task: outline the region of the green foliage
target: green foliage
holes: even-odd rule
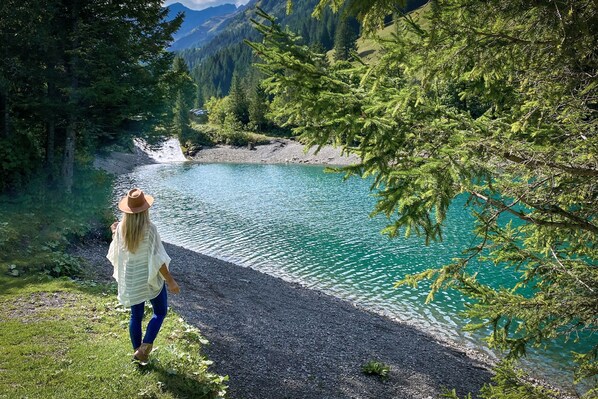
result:
[[[56,181],[60,169],[65,188],[70,190],[72,173],[76,155],[92,152],[103,143],[110,142],[123,132],[136,131],[165,122],[164,116],[169,114],[168,83],[164,77],[171,65],[173,56],[164,50],[181,21],[182,15],[169,22],[164,21],[167,11],[162,9],[161,3],[152,0],[111,2],[50,0],[42,2],[30,0],[5,0],[0,7],[0,46],[2,53],[0,60],[0,142],[3,160],[0,164],[0,190],[21,185],[38,172],[42,163],[47,167],[43,172]]]
[[[212,146],[218,144],[223,144],[242,147],[250,144],[254,145],[267,144],[271,142],[268,136],[244,130],[240,124],[232,118],[229,118],[229,121],[221,126],[209,124],[204,124],[192,123],[192,133],[188,141],[189,145],[199,145]]]
[[[198,100],[201,107],[210,97],[223,97],[229,95],[234,74],[244,75],[252,72],[251,64],[255,61],[250,48],[243,44],[243,39],[258,40],[258,33],[252,28],[248,17],[253,15],[254,10],[251,9],[234,17],[229,20],[225,29],[219,34],[200,48],[184,50],[180,54],[190,67],[193,78],[198,87]],[[322,48],[321,53],[331,49],[338,19],[337,15],[326,9],[318,19],[312,18],[311,13],[318,0],[307,0],[293,6],[292,13],[287,14],[284,2],[276,0],[261,0],[260,7],[281,19],[282,23],[290,28],[301,32],[303,43]]]
[[[186,100],[181,90],[177,94],[173,114],[174,112],[174,129],[179,138],[180,141],[184,142],[187,140],[190,133],[190,118],[189,114],[191,109],[191,103]]]
[[[189,113],[195,103],[196,87],[190,75],[187,67],[182,58],[176,56],[172,69],[167,77],[169,90],[169,96],[174,102],[172,113],[173,113],[173,127],[174,133],[179,137],[180,141],[184,143],[189,139],[191,134],[190,117]]]
[[[88,170],[80,170],[76,173],[78,178],[70,196],[60,190],[48,186],[42,178],[30,183],[21,194],[0,196],[0,265],[5,265],[11,274],[16,275],[41,272],[53,276],[77,276],[80,271],[79,260],[67,254],[66,249],[72,240],[82,237],[94,229],[106,230],[112,219],[108,212],[111,193],[111,182],[104,173]]]
[[[362,366],[362,372],[368,375],[374,375],[378,376],[383,379],[387,379],[390,371],[390,366],[381,362],[371,360]]]
[[[256,131],[264,131],[271,124],[266,116],[266,112],[268,105],[268,100],[264,90],[258,83],[253,88],[249,88],[248,99],[249,102],[248,107],[249,121],[248,126],[249,130]]]
[[[255,144],[260,144],[270,142],[264,135],[248,133],[249,128],[255,128],[259,133],[259,127],[272,127],[265,121],[259,121],[248,123],[244,123],[238,118],[243,117],[249,122],[249,111],[255,107],[260,107],[263,109],[268,105],[260,102],[266,100],[264,96],[250,96],[248,102],[245,92],[238,82],[239,87],[232,91],[238,93],[222,98],[211,98],[206,104],[209,122],[212,126],[212,130],[210,134],[212,143],[221,143],[236,146],[245,146],[250,143]],[[263,113],[260,117],[266,118]],[[253,117],[257,117],[254,112]]]
[[[211,124],[216,125],[223,125],[226,118],[229,113],[230,109],[230,101],[229,97],[220,98],[212,97],[205,105],[208,112],[208,119]]]
[[[193,145],[207,146],[215,145],[214,138],[216,137],[218,129],[216,126],[206,123],[199,123],[191,122],[191,130],[192,132],[187,142]]]
[[[12,189],[20,187],[28,181],[33,172],[39,169],[41,162],[41,150],[35,140],[26,134],[19,133],[7,138],[0,138],[0,193]]]
[[[381,43],[384,49],[377,65],[340,62],[328,67],[325,58],[300,43],[300,37],[281,28],[265,13],[259,14],[267,23],[254,22],[264,37],[263,43],[250,43],[263,62],[257,65],[267,77],[263,85],[271,96],[276,120],[298,133],[307,145],[335,144],[361,157],[361,164],[343,169],[348,175],[373,176],[378,202],[373,214],[385,214],[392,222],[384,232],[392,237],[415,234],[427,240],[441,240],[446,211],[456,195],[469,195],[468,206],[476,218],[476,241],[450,264],[407,277],[399,284],[415,284],[424,279],[432,280],[429,301],[440,289],[457,288],[470,299],[468,314],[473,329],[490,327],[489,345],[507,351],[508,357],[524,356],[528,347],[542,347],[560,339],[571,340],[580,354],[576,378],[596,378],[598,287],[598,228],[597,221],[598,133],[596,127],[598,58],[593,44],[598,41],[597,8],[593,1],[525,2],[447,0],[434,2],[418,16],[405,15],[396,20],[396,34]],[[366,29],[382,22],[392,1],[372,0],[363,2],[348,1],[349,10],[356,6]],[[511,287],[493,288],[484,277],[486,268],[502,267],[517,280]],[[332,1],[339,8],[345,1]]]
[[[359,36],[359,24],[354,17],[346,17],[341,19],[337,27],[334,39],[334,58],[336,61],[343,60],[350,60],[352,53],[357,52],[357,39]]]
[[[495,367],[495,375],[492,379],[492,383],[484,385],[478,396],[482,399],[559,399],[562,395],[558,392],[547,388],[536,383],[532,380],[521,370],[516,368],[509,362],[503,362]],[[443,393],[442,397],[454,399],[459,399],[455,390]],[[465,399],[471,399],[471,394],[468,395]],[[590,396],[585,397],[590,398]]]
[[[229,97],[229,116],[231,116],[242,125],[249,123],[249,105],[246,91],[242,84],[240,76],[236,74],[233,77]]]

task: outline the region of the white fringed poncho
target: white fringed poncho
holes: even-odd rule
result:
[[[114,268],[113,276],[118,283],[118,300],[123,306],[128,307],[150,300],[158,296],[164,285],[164,279],[159,270],[164,263],[168,267],[171,260],[164,248],[157,229],[151,221],[149,226],[141,243],[135,253],[129,252],[125,246],[121,230],[121,223],[118,224],[107,255]]]

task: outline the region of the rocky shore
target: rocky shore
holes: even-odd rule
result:
[[[206,163],[248,163],[281,164],[289,163],[300,164],[339,166],[355,164],[359,162],[359,158],[353,154],[342,154],[341,149],[330,146],[324,146],[318,152],[316,147],[309,148],[307,152],[302,144],[294,140],[278,138],[273,140],[268,144],[249,147],[239,147],[220,145],[194,150],[192,156],[185,156],[177,139],[173,138],[167,140],[159,146],[153,147],[142,140],[136,138],[133,153],[113,152],[107,155],[98,155],[93,163],[95,167],[116,175],[132,172],[135,167],[156,163],[181,162],[188,161]]]
[[[197,162],[214,163],[259,163],[274,164],[293,163],[319,165],[329,165],[340,166],[354,164],[359,162],[359,158],[353,154],[342,154],[340,149],[330,146],[322,147],[318,152],[316,147],[312,147],[306,150],[303,144],[293,140],[285,139],[273,139],[270,144],[260,145],[253,147],[236,147],[219,145],[215,147],[205,148],[198,151],[189,159]]]

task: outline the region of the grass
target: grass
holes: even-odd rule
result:
[[[0,267],[10,267],[12,272],[18,275],[40,272],[56,276],[66,275],[75,277],[79,272],[78,260],[68,255],[65,250],[71,241],[86,234],[98,226],[108,226],[113,217],[109,207],[110,202],[112,181],[106,174],[87,168],[77,168],[76,182],[71,195],[65,194],[62,190],[47,183],[43,175],[32,181],[17,194],[0,194]],[[109,234],[108,229],[104,227],[104,234]]]
[[[359,56],[364,62],[368,63],[377,61],[380,57],[380,51],[382,47],[379,41],[380,39],[387,40],[391,38],[393,33],[396,31],[396,26],[392,24],[376,32],[375,37],[361,37],[357,40],[357,44],[358,50],[357,52]]]
[[[25,398],[216,398],[225,396],[225,378],[207,371],[211,362],[200,353],[201,347],[207,343],[197,329],[187,324],[172,311],[168,314],[155,344],[150,363],[144,367],[132,362],[132,350],[128,334],[128,311],[117,303],[114,285],[97,284],[90,281],[77,282],[67,278],[52,278],[47,276],[9,277],[6,269],[0,271],[0,286],[4,287],[0,295],[0,399]]]

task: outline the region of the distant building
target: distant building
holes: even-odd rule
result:
[[[208,111],[204,109],[200,109],[198,108],[196,109],[191,109],[190,112],[195,116],[202,116],[206,115],[207,117]]]
[[[189,111],[193,119],[200,123],[204,123],[207,122],[208,118],[208,111],[204,109],[196,108],[197,109],[192,109]]]

